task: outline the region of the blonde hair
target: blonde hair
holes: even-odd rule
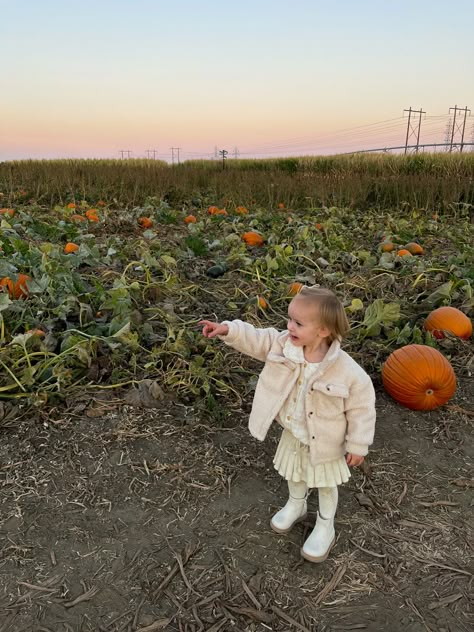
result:
[[[317,306],[321,325],[330,331],[328,338],[329,342],[336,340],[341,341],[346,336],[350,329],[350,327],[343,304],[340,300],[331,290],[317,286],[303,286],[301,290],[295,297],[301,297]]]

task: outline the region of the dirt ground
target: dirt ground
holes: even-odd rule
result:
[[[270,517],[286,500],[286,486],[271,465],[279,433],[276,426],[263,444],[256,441],[248,434],[246,411],[228,411],[204,422],[199,407],[170,401],[157,410],[133,408],[116,399],[94,404],[92,412],[85,404],[64,415],[6,418],[0,422],[0,632],[27,631],[43,632],[266,631],[324,631],[355,630],[403,632],[472,630],[472,494],[473,479],[472,386],[464,379],[449,407],[422,414],[403,409],[379,391],[376,441],[366,466],[353,472],[352,480],[341,488],[336,524],[337,543],[326,563],[315,565],[300,559],[300,548],[314,521],[317,497],[310,498],[310,518],[284,537],[269,530]]]

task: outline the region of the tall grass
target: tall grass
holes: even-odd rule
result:
[[[259,160],[228,160],[224,170],[220,161],[188,161],[174,167],[160,161],[146,160],[83,160],[15,161],[0,163],[0,205],[13,204],[24,199],[35,199],[38,203],[52,205],[85,199],[92,204],[101,199],[113,205],[140,206],[150,197],[164,199],[175,205],[194,199],[196,204],[235,204],[271,206],[283,202],[287,207],[320,206],[347,206],[355,208],[388,208],[404,203],[421,208],[440,209],[455,204],[474,204],[474,153],[467,154],[367,155],[362,154],[324,157],[302,157]]]

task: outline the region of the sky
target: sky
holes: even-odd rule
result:
[[[451,125],[454,105],[473,110],[466,123],[465,140],[472,141],[474,114],[474,4],[473,0],[395,0],[159,0],[0,0],[2,53],[0,57],[0,160],[35,158],[147,156],[147,150],[155,150],[155,157],[169,161],[179,148],[180,160],[214,156],[217,150],[226,149],[231,157],[326,154],[405,144],[408,108],[422,109],[420,143],[445,142],[447,125]],[[411,116],[416,133],[420,114]],[[457,112],[457,123],[465,113]]]

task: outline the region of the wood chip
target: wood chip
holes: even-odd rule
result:
[[[474,487],[474,481],[473,479],[461,478],[457,478],[459,479],[451,480],[450,483],[460,487],[467,487],[471,488]]]
[[[343,564],[338,569],[317,596],[316,595],[315,604],[318,605],[329,595],[340,582],[345,573],[347,569],[347,564]]]
[[[459,503],[449,501],[439,500],[440,501],[426,502],[420,502],[419,504],[425,507],[450,506],[455,507],[455,506],[459,506]]]
[[[276,606],[272,606],[272,610],[276,615],[290,624],[296,629],[302,632],[311,632],[310,629],[302,625],[292,617],[288,615],[282,610]]]
[[[155,632],[159,630],[165,629],[168,626],[172,619],[168,618],[164,619],[160,619],[149,625],[138,629],[136,632]]]
[[[91,599],[99,592],[100,588],[94,586],[80,595],[73,600],[62,603],[64,607],[69,608],[76,606],[76,605],[85,601],[89,601]]]
[[[463,597],[463,593],[457,593],[450,595],[443,598],[438,601],[430,603],[428,606],[429,609],[432,610],[448,605],[457,601]]]
[[[262,606],[258,600],[252,592],[244,580],[242,578],[242,586],[244,590],[258,610],[262,610]]]
[[[274,615],[266,612],[260,609],[256,609],[248,607],[239,607],[235,606],[225,603],[225,607],[231,612],[242,615],[255,620],[263,623],[270,624],[274,621]]]
[[[379,558],[385,558],[387,554],[380,554],[360,546],[355,542],[351,539],[350,540],[350,541],[355,547],[364,552],[372,556]]]

